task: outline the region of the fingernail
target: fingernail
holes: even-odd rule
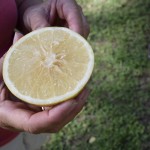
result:
[[[53,108],[51,107],[42,107],[43,112],[45,110],[51,110]]]

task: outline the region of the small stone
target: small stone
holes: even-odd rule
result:
[[[96,138],[95,137],[91,137],[89,140],[90,145],[91,144],[95,142],[96,140]]]

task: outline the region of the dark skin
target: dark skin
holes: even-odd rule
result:
[[[68,123],[81,111],[85,104],[86,100],[88,96],[88,91],[85,89],[75,98],[54,106],[50,110],[46,108],[47,109],[42,112],[41,107],[33,106],[18,100],[11,94],[5,85],[2,76],[2,72],[3,56],[0,60],[0,127],[14,131],[26,131],[32,133],[42,133],[46,132],[52,133],[57,132],[61,129]],[[76,32],[77,32],[86,38],[89,33],[89,27],[80,7],[74,0],[49,0],[46,2],[42,3],[41,0],[16,0],[18,8],[19,14],[18,26],[17,24],[18,29],[22,31],[22,33],[27,33],[37,29],[49,26],[60,26],[67,27]],[[21,33],[15,33],[14,43],[23,36]]]

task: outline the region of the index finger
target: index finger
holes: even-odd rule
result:
[[[83,36],[84,36],[83,29],[82,16],[80,12],[80,7],[79,9],[78,5],[71,5],[70,3],[70,5],[67,3],[65,3],[63,9],[63,11],[65,19],[66,20],[68,25],[70,29],[78,33]]]

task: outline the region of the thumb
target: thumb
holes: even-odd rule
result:
[[[24,35],[19,32],[15,32],[14,39],[13,40],[13,44],[14,44],[22,37],[24,37],[22,36]]]

